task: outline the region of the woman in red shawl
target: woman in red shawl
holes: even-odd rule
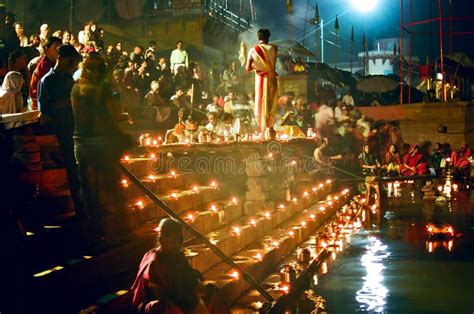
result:
[[[408,153],[404,156],[403,163],[400,167],[400,173],[405,176],[416,175],[421,175],[426,173],[427,167],[427,162],[423,162],[423,155],[418,150],[418,145],[411,145]]]
[[[453,166],[458,169],[463,170],[461,169],[466,169],[470,164],[471,151],[468,145],[467,144],[463,144],[460,148],[459,150],[455,151],[452,152],[451,157],[451,161]]]

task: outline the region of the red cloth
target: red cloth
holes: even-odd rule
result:
[[[427,167],[427,163],[422,161],[423,157],[422,153],[418,153],[412,154],[412,153],[407,153],[404,158],[403,163],[400,167],[400,172],[401,174],[406,176],[413,175],[421,175],[426,173]],[[415,167],[415,171],[406,167],[405,165],[409,166],[410,167]],[[410,147],[410,152],[413,150]]]
[[[52,61],[46,56],[42,56],[38,62],[37,66],[32,75],[29,88],[29,95],[32,101],[32,110],[37,110],[38,108],[37,102],[38,92],[39,83],[42,77],[46,75],[54,65]]]
[[[421,80],[425,79],[430,77],[430,65],[420,65],[419,68],[419,76]]]
[[[462,169],[467,168],[470,164],[469,158],[471,155],[471,151],[469,147],[467,147],[461,151],[453,151],[451,155],[451,161],[454,167]]]
[[[145,300],[145,288],[149,279],[149,268],[151,264],[156,258],[156,253],[157,249],[155,248],[145,253],[140,264],[138,273],[134,282],[131,288],[133,295],[132,305],[136,308]]]

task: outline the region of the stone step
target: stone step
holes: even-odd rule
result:
[[[84,300],[94,300],[100,297],[104,291],[109,291],[111,287],[120,286],[130,286],[141,258],[144,253],[156,244],[156,223],[145,225],[138,229],[134,230],[134,234],[127,240],[125,244],[102,252],[95,250],[77,250],[77,254],[51,263],[46,267],[32,271],[29,290],[34,307],[31,312],[40,313],[69,313],[73,309],[78,309],[84,304]]]
[[[348,193],[333,195],[337,196],[339,200],[327,200],[319,202],[300,212],[279,226],[258,237],[256,241],[232,254],[231,258],[259,282],[275,269],[275,264],[311,235],[329,219],[347,200]],[[251,287],[244,281],[236,271],[223,262],[219,262],[203,273],[205,283],[212,283],[220,288],[220,298],[231,304],[240,296]],[[92,307],[100,308],[100,313],[115,313],[129,307],[132,297],[130,291],[125,292],[126,287],[107,294],[111,302],[102,303],[96,302]],[[260,226],[266,217],[255,219],[256,226]]]
[[[71,259],[77,258],[79,252],[83,252],[84,255],[91,255],[91,251],[86,249],[81,236],[85,235],[86,223],[66,222],[39,226],[27,229],[27,244],[35,258],[30,266],[34,272],[39,272],[53,265],[62,264]],[[217,200],[206,203],[202,203],[197,207],[192,210],[184,211],[180,212],[182,218],[192,225],[198,232],[205,234],[217,228],[230,223],[242,215],[241,203],[238,197],[231,197],[233,198]],[[133,232],[137,237],[152,231],[157,227],[157,223],[161,218],[166,216],[165,212],[160,209],[154,208],[154,216],[148,215],[148,219],[145,220],[143,214],[138,218],[131,218],[132,221],[138,221],[139,218],[144,220],[136,224]],[[193,238],[186,231],[183,238],[187,241]]]
[[[230,226],[224,226],[213,231],[205,236],[228,256],[230,256],[247,246],[257,239],[303,210],[326,195],[330,189],[329,183],[320,188],[304,197],[299,198],[297,202],[293,202],[277,204],[276,208],[263,208],[258,212],[251,216],[243,216],[238,219]],[[220,262],[220,259],[209,249],[202,244],[198,243],[194,243],[185,247],[189,252],[191,265],[196,269],[203,272]]]
[[[262,278],[263,285],[267,291],[276,300],[286,296],[290,292],[295,289],[301,292],[301,282],[310,282],[316,287],[320,278],[327,274],[328,270],[337,258],[337,254],[344,254],[344,251],[349,244],[352,236],[355,233],[362,227],[363,218],[359,218],[362,212],[360,211],[365,205],[365,201],[359,196],[355,196],[350,202],[350,206],[337,209],[337,214],[330,217],[323,223],[317,225],[315,230],[305,241],[290,251],[285,258],[274,264],[273,272],[269,273],[265,278]],[[252,313],[256,312],[266,301],[256,290],[250,289],[235,302],[231,310],[232,314]],[[295,283],[282,282],[280,276],[279,270],[284,265],[292,265],[296,271]],[[306,250],[311,254],[306,261],[302,262],[298,255],[301,250]],[[318,262],[322,263],[317,267]]]
[[[323,201],[301,212],[287,221],[277,228],[271,230],[248,246],[232,255],[233,260],[259,282],[275,269],[275,264],[280,261],[317,230],[347,202],[347,194],[337,193],[338,201]],[[221,261],[203,274],[206,282],[213,283],[219,287],[221,295],[225,297],[229,304],[233,304],[244,292],[251,288],[246,281],[240,278],[237,271]],[[324,211],[319,210],[324,205]]]
[[[159,199],[166,203],[168,207],[178,214],[195,211],[205,211],[212,202],[222,202],[227,195],[221,190],[206,186],[201,186],[194,190],[178,190],[164,194],[158,194]],[[145,222],[155,220],[164,217],[164,212],[161,208],[146,197],[137,197],[139,198],[129,200],[128,205],[132,226],[138,226]]]

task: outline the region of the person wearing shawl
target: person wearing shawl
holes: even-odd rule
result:
[[[399,150],[397,145],[393,144],[389,146],[389,150],[385,153],[385,164],[386,170],[388,175],[398,175],[399,173],[399,168],[401,164],[401,158]]]
[[[171,218],[163,218],[158,225],[159,235],[158,240],[159,245],[145,253],[139,266],[136,278],[131,288],[133,295],[132,304],[138,313],[149,314],[161,313],[166,314],[205,313],[226,314],[230,312],[222,300],[219,300],[216,287],[210,284],[202,285],[203,278],[200,272],[192,268],[182,250],[183,238],[183,231],[179,222]]]
[[[259,131],[263,134],[268,127],[270,133],[270,137],[274,138],[276,134],[273,128],[278,108],[277,103],[278,99],[277,94],[278,91],[277,76],[275,69],[278,49],[275,45],[269,44],[270,31],[266,29],[260,29],[257,33],[259,42],[255,47],[251,48],[248,54],[246,68],[247,72],[255,71],[255,106],[254,111]]]
[[[21,93],[21,89],[24,83],[24,80],[20,72],[11,71],[6,74],[3,83],[0,89],[0,114],[6,114],[17,113],[23,111],[23,98]]]
[[[426,173],[427,169],[427,162],[423,162],[423,155],[418,150],[418,145],[411,145],[407,154],[404,156],[403,163],[400,167],[400,173],[405,176],[418,175],[422,175]]]
[[[463,144],[460,148],[459,150],[455,151],[452,152],[451,157],[451,161],[453,166],[459,170],[466,169],[470,164],[471,151],[468,145],[469,144]]]
[[[369,144],[364,144],[363,148],[363,152],[360,154],[358,158],[360,162],[362,170],[363,175],[366,176],[375,176],[376,174],[376,169],[380,167],[380,163],[379,162],[375,156],[370,150],[370,148]]]

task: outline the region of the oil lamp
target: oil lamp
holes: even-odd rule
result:
[[[134,205],[135,205],[135,207],[139,209],[143,209],[144,207],[144,202],[141,200],[137,200]]]
[[[231,271],[229,274],[229,276],[235,280],[238,280],[240,275],[239,274],[238,272],[234,270],[235,271]]]
[[[232,227],[232,230],[235,235],[239,236],[241,233],[241,228],[237,226],[233,226],[235,227]]]

